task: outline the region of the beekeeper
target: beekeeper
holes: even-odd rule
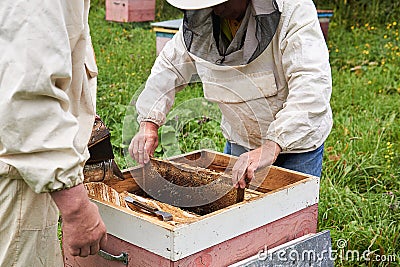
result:
[[[330,106],[331,86],[331,76],[328,51],[318,19],[316,8],[311,0],[166,0],[172,5],[184,11],[183,24],[172,40],[167,43],[154,64],[144,90],[139,97],[136,105],[139,116],[140,130],[132,140],[129,149],[131,156],[141,164],[146,163],[153,154],[158,144],[157,130],[164,122],[174,100],[175,93],[197,75],[203,84],[204,97],[209,100],[218,104],[222,113],[221,128],[227,141],[225,152],[235,155],[240,157],[233,167],[232,179],[235,186],[245,187],[247,181],[252,179],[256,170],[273,164],[279,166],[317,176],[321,175],[323,145],[332,127],[332,115]]]
[[[95,114],[94,105],[94,93],[89,90],[88,75],[96,76],[96,67],[90,59],[85,62],[86,51],[90,51],[88,20],[89,0],[55,0],[43,1],[3,0],[0,9],[0,51],[0,205],[0,266],[35,266],[58,267],[64,265],[59,241],[57,235],[59,212],[63,219],[63,247],[72,256],[86,256],[96,253],[106,241],[106,230],[96,205],[89,201],[83,182],[83,166],[89,155],[86,147],[90,136]]]

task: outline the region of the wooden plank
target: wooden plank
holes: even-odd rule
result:
[[[179,267],[224,266],[245,259],[257,253],[266,247],[271,248],[278,246],[292,240],[310,233],[315,233],[317,229],[318,204],[311,206],[253,230],[234,237],[197,253],[188,256],[174,261],[165,258],[153,253],[148,250],[117,238],[109,233],[107,245],[104,249],[108,252],[118,256],[122,252],[127,252],[129,256],[129,262],[128,267]],[[65,254],[66,262],[68,267],[113,267],[126,266],[121,263],[108,261],[97,255],[90,256],[86,258],[72,257]],[[141,234],[146,235],[146,233]]]
[[[111,180],[104,181],[104,183],[113,188],[119,193],[124,192],[122,191],[135,192],[141,191],[140,187],[132,177],[130,177],[123,180],[119,180],[119,181],[115,179]]]
[[[210,150],[205,149],[203,150],[194,151],[194,152],[173,157],[168,159],[168,160],[176,162],[184,163],[189,165],[196,166],[208,169],[213,171],[224,172],[229,175],[231,174],[231,170],[233,166],[237,159],[237,157]]]
[[[119,193],[126,191],[134,193],[142,191],[139,186],[135,180],[136,179],[143,179],[143,174],[142,169],[140,166],[128,169],[122,171],[124,176],[125,180],[121,180],[115,179],[104,181],[104,183],[111,187],[112,187]]]
[[[171,38],[177,31],[178,30],[165,28],[157,27],[153,27],[153,31],[157,33],[159,32],[162,33],[167,33],[171,34]]]
[[[274,166],[269,167],[265,168],[256,172],[254,181],[251,182],[257,185],[254,189],[261,192],[267,192],[278,189],[291,184],[298,182],[307,178],[308,176],[304,174],[300,173]]]

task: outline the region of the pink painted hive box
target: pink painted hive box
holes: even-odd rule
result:
[[[105,0],[106,8],[106,20],[110,21],[121,22],[134,22],[153,21],[155,18],[155,6],[156,0]]]
[[[98,255],[90,256],[86,258],[75,258],[65,254],[66,266],[138,266],[219,266],[225,266],[232,264],[256,254],[267,247],[272,248],[310,233],[316,233],[317,229],[318,204],[319,196],[319,178],[273,166],[258,175],[261,182],[258,187],[245,190],[244,200],[205,214],[186,219],[178,219],[173,211],[174,207],[168,206],[174,217],[172,221],[163,221],[153,215],[118,204],[113,201],[101,200],[89,193],[93,202],[97,204],[108,231],[108,246],[102,249],[112,255],[124,257],[125,261],[116,259],[106,259]],[[197,169],[205,169],[215,172],[225,172],[230,176],[230,168],[238,158],[208,150],[201,150],[168,159],[179,164],[183,162]],[[124,171],[125,180],[121,181],[116,180],[104,181],[119,196],[129,194],[136,196],[140,189],[135,180],[140,181],[145,174],[143,168],[137,167]]]
[[[170,41],[178,30],[179,30],[179,28],[182,24],[183,20],[181,19],[177,19],[173,20],[169,20],[160,22],[151,23],[152,28],[156,35],[156,55],[158,56],[168,41]]]

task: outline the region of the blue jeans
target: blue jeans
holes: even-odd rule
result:
[[[301,153],[294,153],[280,154],[277,159],[273,165],[276,166],[308,174],[319,177],[321,176],[324,145],[321,145],[320,147],[313,151]],[[239,156],[244,153],[249,151],[249,150],[239,145],[227,141],[224,149],[224,153],[236,156]]]

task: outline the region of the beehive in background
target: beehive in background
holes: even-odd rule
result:
[[[159,55],[159,54],[165,45],[169,40],[171,40],[174,35],[178,30],[182,23],[182,19],[178,19],[174,20],[170,20],[159,22],[152,23],[151,25],[156,35],[156,54]]]
[[[134,22],[153,21],[155,18],[155,10],[156,0],[106,0],[106,20],[110,21],[123,22]]]

